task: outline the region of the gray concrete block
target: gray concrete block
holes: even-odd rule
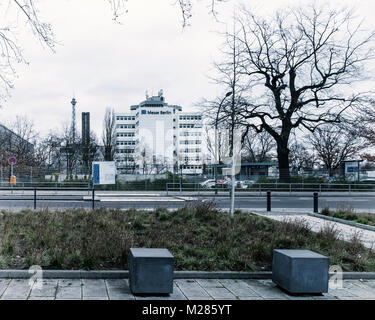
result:
[[[329,258],[309,250],[273,250],[272,275],[272,281],[288,292],[293,293],[324,293],[328,292],[328,283],[329,277],[328,273],[329,265]]]
[[[130,289],[133,294],[168,294],[173,292],[173,282],[174,258],[172,254],[166,249],[142,248],[131,248],[129,256],[129,281]]]

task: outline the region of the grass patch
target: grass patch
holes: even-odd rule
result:
[[[375,216],[374,214],[366,213],[357,213],[352,207],[348,206],[342,206],[335,209],[337,210],[332,210],[328,207],[323,208],[321,212],[321,214],[332,217],[346,220],[375,227]]]
[[[46,269],[127,269],[127,260],[130,247],[168,248],[175,257],[175,266],[177,270],[219,270],[248,271],[271,270],[272,256],[273,249],[309,249],[330,257],[330,263],[340,265],[346,271],[375,271],[375,253],[361,244],[357,237],[350,242],[338,241],[339,236],[334,229],[323,229],[318,233],[313,233],[305,223],[288,221],[281,222],[237,211],[233,218],[217,210],[212,202],[197,202],[173,212],[160,208],[153,211],[131,210],[124,211],[99,209],[94,211],[70,210],[57,212],[48,210],[36,211],[26,210],[16,213],[4,212],[0,213],[0,268],[8,268],[25,269],[32,265],[39,265]]]

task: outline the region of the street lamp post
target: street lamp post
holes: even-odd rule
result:
[[[225,99],[231,95],[233,95],[232,94],[231,90],[230,92],[227,92],[225,96],[220,103],[218,109],[216,116],[215,127],[215,168],[214,166],[215,172],[215,194],[216,196],[218,192],[217,187],[217,174],[218,156],[218,120],[220,111],[223,103]]]

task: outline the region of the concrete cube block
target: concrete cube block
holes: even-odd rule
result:
[[[155,248],[131,248],[129,256],[129,281],[130,289],[133,294],[168,294],[173,292],[173,281],[174,261],[174,257],[167,249]]]
[[[272,273],[272,281],[290,293],[324,293],[328,292],[329,268],[329,261],[328,257],[322,255],[308,250],[273,250]]]

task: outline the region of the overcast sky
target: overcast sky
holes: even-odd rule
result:
[[[112,107],[118,112],[127,112],[131,104],[137,104],[145,99],[145,90],[156,95],[159,89],[163,89],[167,103],[181,105],[184,111],[197,111],[196,105],[203,97],[212,98],[221,91],[206,78],[217,54],[217,50],[222,40],[217,32],[225,30],[226,23],[230,24],[233,11],[232,5],[241,2],[236,0],[217,6],[219,23],[210,15],[208,5],[211,0],[202,0],[195,4],[190,27],[182,29],[181,14],[175,0],[128,0],[129,12],[121,18],[122,26],[112,22],[111,9],[106,0],[40,0],[39,8],[42,16],[52,24],[57,39],[61,44],[56,47],[56,54],[42,47],[31,35],[19,34],[25,56],[31,64],[17,66],[18,75],[12,95],[0,111],[0,121],[5,123],[13,120],[16,115],[27,115],[34,123],[37,130],[43,135],[60,128],[71,119],[71,100],[74,94],[77,101],[77,126],[80,131],[81,124],[81,112],[90,112],[92,129],[100,139],[105,107]],[[373,0],[329,0],[332,4],[353,6],[358,8],[358,14],[366,18],[369,26],[375,29],[375,5]],[[251,5],[264,15],[280,7],[299,2],[294,0],[248,0],[242,2]]]

